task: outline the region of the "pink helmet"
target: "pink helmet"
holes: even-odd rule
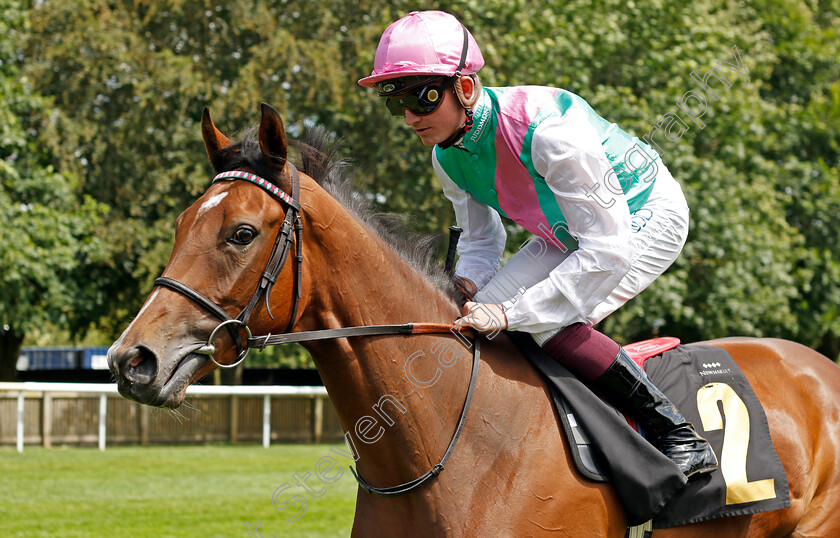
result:
[[[439,11],[413,12],[390,25],[382,35],[375,56],[374,69],[370,76],[361,79],[357,82],[362,86],[373,87],[375,83],[387,79],[412,75],[433,75],[454,76],[462,62],[462,54],[466,53],[460,73],[464,75],[474,74],[485,64],[480,50],[472,35],[453,15]]]

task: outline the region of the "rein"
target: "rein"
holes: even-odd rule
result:
[[[155,279],[154,285],[168,288],[189,298],[223,321],[211,332],[206,344],[193,352],[208,356],[213,363],[222,368],[232,368],[242,363],[252,347],[263,349],[269,345],[279,345],[289,343],[366,336],[435,334],[456,333],[453,325],[432,323],[411,323],[396,325],[378,325],[350,327],[292,333],[302,295],[302,229],[299,198],[300,184],[298,170],[288,162],[292,184],[292,196],[284,192],[274,184],[254,174],[241,171],[222,172],[213,179],[213,184],[221,180],[245,180],[262,188],[287,207],[286,215],[276,238],[269,260],[249,303],[235,318],[201,293],[173,278],[162,276]],[[257,304],[263,296],[269,316],[274,319],[270,307],[270,293],[289,256],[293,240],[296,244],[295,267],[294,302],[289,322],[283,334],[259,336],[253,336],[247,324]],[[394,486],[380,488],[369,485],[360,477],[351,465],[350,470],[362,489],[368,493],[386,497],[403,495],[414,491],[439,475],[454,449],[463,429],[475,388],[480,357],[479,335],[474,333],[474,346],[470,379],[463,406],[452,438],[439,463],[423,475],[413,480]],[[221,364],[214,359],[215,349],[213,341],[222,327],[228,330],[237,347],[237,360],[230,364]],[[239,330],[246,330],[248,346],[243,349]]]

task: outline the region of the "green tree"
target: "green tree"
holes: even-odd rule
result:
[[[0,233],[0,252],[0,380],[16,379],[16,361],[26,332],[47,322],[63,327],[81,326],[90,321],[83,316],[86,309],[78,304],[90,282],[84,275],[85,265],[103,255],[97,234],[106,207],[81,194],[75,176],[57,171],[50,154],[45,151],[42,137],[51,132],[51,102],[34,93],[29,80],[20,76],[21,51],[17,48],[27,23],[27,13],[16,1],[0,0],[0,9],[4,14],[0,24],[0,112]]]
[[[811,3],[798,0],[753,2],[762,25],[774,44],[775,61],[760,94],[764,100],[775,105],[774,110],[756,123],[765,139],[753,138],[745,150],[760,156],[768,172],[762,179],[779,193],[786,220],[801,233],[803,243],[795,250],[796,264],[792,273],[798,293],[790,303],[796,319],[795,327],[783,334],[818,349],[832,358],[840,358],[840,259],[840,218],[836,212],[840,200],[840,54],[840,1]]]

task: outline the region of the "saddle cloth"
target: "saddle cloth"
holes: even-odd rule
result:
[[[545,377],[552,392],[561,427],[570,445],[573,458],[581,474],[592,481],[611,481],[624,506],[630,525],[638,525],[653,519],[653,528],[668,528],[717,518],[775,510],[790,506],[788,485],[785,473],[771,440],[765,414],[754,392],[730,355],[719,347],[698,345],[679,346],[646,359],[637,356],[651,379],[669,398],[712,446],[721,464],[715,472],[694,476],[688,483],[676,466],[633,429],[624,415],[605,402],[538,346],[529,335],[512,331],[506,333],[528,359]],[[649,349],[656,342],[643,342],[636,348]]]

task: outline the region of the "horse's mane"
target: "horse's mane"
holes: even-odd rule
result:
[[[414,233],[407,229],[407,218],[401,215],[376,212],[371,202],[362,194],[353,190],[353,176],[349,160],[338,157],[338,145],[330,142],[330,133],[320,125],[306,131],[303,141],[289,141],[289,145],[297,149],[300,157],[297,167],[303,173],[311,177],[349,211],[378,235],[404,260],[414,269],[423,275],[453,300],[458,298],[458,293],[439,260],[435,259],[435,249],[440,240],[439,236]],[[274,174],[265,162],[258,141],[258,125],[245,129],[239,142],[225,149],[225,169],[248,167],[263,178],[274,180]]]

